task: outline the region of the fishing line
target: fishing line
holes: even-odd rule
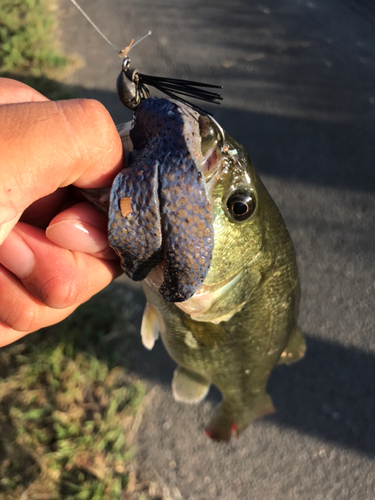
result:
[[[93,27],[102,37],[110,46],[112,46],[120,56],[121,52],[104,34],[96,25],[86,13],[75,0],[70,0],[73,4],[81,13]]]

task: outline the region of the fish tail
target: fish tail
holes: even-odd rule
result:
[[[246,407],[236,408],[229,401],[224,399],[215,412],[205,430],[207,436],[216,441],[222,441],[226,442],[230,441],[232,435],[238,436],[251,422],[263,416],[274,413],[274,409],[272,401],[268,394],[264,393],[262,395],[255,397],[248,401]]]

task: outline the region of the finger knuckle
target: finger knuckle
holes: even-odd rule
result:
[[[78,101],[82,113],[81,118],[84,128],[92,131],[91,137],[95,137],[95,141],[90,141],[90,150],[89,154],[91,158],[94,151],[104,156],[103,160],[105,163],[105,158],[108,154],[112,159],[113,151],[120,146],[121,142],[115,126],[110,114],[104,106],[98,101],[90,99],[81,99]]]
[[[18,307],[11,310],[3,322],[7,325],[14,330],[25,333],[36,330],[39,327],[37,310],[38,308],[36,304],[18,304]]]
[[[72,270],[69,277],[63,276],[54,276],[52,277],[44,283],[40,290],[40,297],[43,303],[49,307],[55,309],[61,309],[69,307],[79,302],[81,293],[77,278],[76,276],[72,276]]]

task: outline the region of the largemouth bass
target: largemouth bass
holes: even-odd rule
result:
[[[251,161],[243,147],[221,130],[209,116],[200,115],[189,107],[160,98],[147,98],[138,107],[130,134],[135,151],[130,154],[128,167],[119,174],[112,187],[109,220],[109,240],[121,258],[124,270],[134,279],[141,279],[147,300],[141,330],[143,344],[150,350],[159,334],[168,352],[178,365],[173,376],[172,391],[176,400],[188,403],[197,403],[205,397],[212,383],[221,390],[223,399],[206,428],[207,435],[214,440],[229,441],[233,433],[238,435],[255,419],[274,411],[272,402],[266,391],[267,380],[276,364],[294,362],[304,355],[305,343],[297,324],[300,295],[299,277],[292,242],[281,215],[255,170]],[[128,129],[121,135],[129,148]],[[214,240],[212,255],[211,234]],[[184,213],[180,212],[182,202]]]
[[[208,436],[216,440],[228,441],[233,433],[238,434],[257,418],[274,411],[265,385],[275,364],[296,361],[304,355],[305,343],[297,325],[300,291],[297,266],[291,239],[279,211],[261,181],[243,147],[225,133],[217,122],[200,108],[184,100],[189,97],[218,104],[222,97],[211,89],[220,88],[216,85],[146,75],[130,68],[129,52],[134,42],[120,52],[100,31],[77,3],[72,0],[93,26],[116,50],[123,59],[121,71],[117,79],[117,90],[121,102],[134,112],[132,128],[120,128],[125,149],[135,149],[128,155],[128,165],[114,180],[110,194],[86,192],[85,197],[109,215],[108,232],[110,245],[120,257],[122,267],[130,278],[142,281],[147,300],[141,330],[143,344],[151,350],[160,332],[165,347],[178,366],[173,376],[172,389],[176,400],[191,403],[202,401],[212,383],[222,391],[223,399],[206,428]],[[150,97],[148,84],[178,101]],[[129,134],[132,144],[129,148]]]

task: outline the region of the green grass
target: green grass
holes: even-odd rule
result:
[[[28,499],[86,499],[105,500],[119,499],[126,490],[129,479],[129,468],[135,451],[129,437],[144,394],[144,386],[122,366],[118,366],[119,359],[126,363],[129,347],[125,325],[134,325],[134,307],[124,301],[122,287],[114,284],[81,307],[69,318],[58,325],[44,329],[11,346],[0,350],[0,415],[0,499],[19,499],[26,490]]]
[[[56,35],[56,28],[53,13],[54,2],[50,0],[0,0],[0,76],[10,77],[22,81],[35,88],[52,99],[71,97],[65,86],[59,80],[67,73],[72,65],[72,60],[61,53]]]

